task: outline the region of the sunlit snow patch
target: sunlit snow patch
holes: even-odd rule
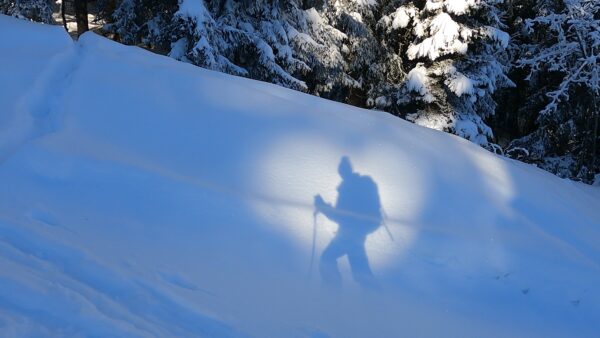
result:
[[[411,224],[410,220],[420,211],[422,197],[418,186],[420,179],[415,167],[404,161],[398,150],[382,144],[368,146],[356,151],[351,151],[331,140],[317,135],[298,134],[289,137],[266,151],[266,155],[254,174],[256,184],[253,188],[272,198],[252,202],[252,207],[264,220],[269,226],[290,236],[306,254],[307,265],[312,251],[313,228],[316,224],[316,255],[318,256],[335,235],[337,224],[319,215],[315,224],[313,201],[315,195],[320,194],[327,202],[335,204],[337,196],[336,188],[341,182],[337,169],[341,156],[347,156],[351,159],[355,171],[362,175],[369,175],[377,184],[383,209],[386,215],[385,224],[369,235],[365,244],[368,257],[375,274],[384,270],[389,262],[400,259],[415,239],[417,233],[416,224]],[[410,197],[402,192],[411,191]]]

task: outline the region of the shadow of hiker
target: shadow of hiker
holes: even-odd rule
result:
[[[352,165],[348,157],[343,156],[338,167],[338,172],[343,180],[337,188],[338,196],[335,206],[326,203],[320,195],[315,196],[314,201],[316,212],[321,213],[339,225],[336,235],[322,253],[319,265],[319,271],[324,284],[335,287],[341,286],[341,276],[337,263],[338,258],[347,255],[351,268],[353,279],[359,284],[364,287],[372,288],[376,286],[375,279],[370,266],[365,248],[366,236],[377,230],[383,223],[380,199],[377,185],[370,176],[361,175],[353,171]]]

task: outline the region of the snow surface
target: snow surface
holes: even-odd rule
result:
[[[0,77],[0,331],[1,337],[402,337],[595,337],[600,331],[600,189],[560,179],[534,167],[494,155],[460,138],[413,125],[381,112],[358,109],[259,82],[208,71],[136,48],[122,46],[88,32],[75,44],[60,27],[36,25],[0,15],[0,51],[3,67]],[[357,172],[376,183],[387,221],[362,243],[373,273],[373,287],[364,287],[354,281],[347,257],[339,259],[342,286],[324,286],[319,275],[319,256],[335,236],[337,224],[318,214],[313,228],[314,196],[334,205],[340,180],[338,163],[346,155]],[[315,257],[311,268],[313,232],[316,228]],[[360,201],[360,194],[344,197]]]

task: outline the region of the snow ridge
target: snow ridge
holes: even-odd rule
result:
[[[82,53],[80,44],[75,42],[65,50],[53,56],[47,66],[31,86],[30,90],[24,93],[17,101],[16,112],[11,124],[0,138],[0,165],[4,162],[24,144],[54,131],[58,128],[62,97],[70,83],[73,75],[81,62]]]

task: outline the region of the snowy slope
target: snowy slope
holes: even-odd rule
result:
[[[560,179],[531,166],[498,157],[462,139],[413,125],[383,113],[354,108],[262,83],[203,70],[134,48],[122,46],[89,33],[75,43],[58,27],[42,26],[0,16],[0,253],[0,337],[78,336],[102,337],[595,337],[600,330],[600,189]],[[334,203],[341,180],[337,170],[341,158],[347,155],[357,172],[372,177],[388,220],[363,243],[378,287],[365,288],[354,281],[348,259],[340,259],[342,287],[324,287],[318,272],[319,256],[336,235],[337,224],[320,214],[316,218],[315,256],[311,270],[314,196],[320,193],[327,202]]]

